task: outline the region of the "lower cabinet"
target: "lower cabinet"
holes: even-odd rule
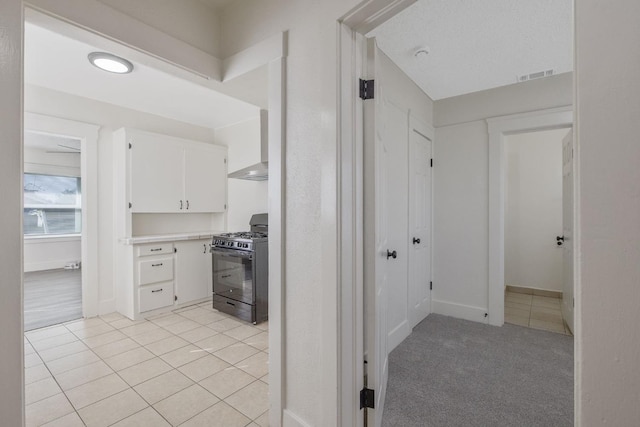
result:
[[[118,270],[119,281],[117,303],[118,311],[134,320],[165,311],[169,311],[178,306],[187,305],[212,296],[212,260],[210,252],[211,239],[204,239],[167,242],[152,244],[137,244],[124,246]]]
[[[173,305],[174,301],[173,286],[173,282],[163,282],[151,285],[141,286],[138,291],[139,295],[139,309],[140,313],[152,310]]]
[[[175,242],[176,253],[175,286],[176,303],[181,304],[187,302],[205,298],[212,295],[212,257],[210,253],[210,247],[211,239],[205,240],[185,241]]]

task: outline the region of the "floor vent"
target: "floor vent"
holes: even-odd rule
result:
[[[519,82],[523,82],[536,79],[552,76],[554,74],[554,70],[552,69],[548,69],[550,70],[541,71],[517,76],[517,81]]]

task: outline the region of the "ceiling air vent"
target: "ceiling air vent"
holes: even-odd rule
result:
[[[554,70],[552,69],[548,69],[550,70],[541,71],[529,74],[526,74],[517,76],[517,81],[519,82],[523,82],[535,79],[552,76],[554,74]]]

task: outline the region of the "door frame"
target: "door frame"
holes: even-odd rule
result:
[[[343,426],[364,426],[364,411],[360,409],[359,393],[364,387],[364,317],[364,236],[363,232],[364,168],[364,139],[363,102],[359,97],[358,79],[364,76],[366,52],[365,34],[418,0],[365,0],[337,20],[337,141],[336,160],[338,165],[337,174],[336,197],[338,213],[338,249],[336,253],[338,295],[338,380],[338,415],[337,424]]]
[[[71,138],[80,140],[81,144],[80,161],[80,175],[82,183],[81,214],[82,221],[81,244],[81,257],[82,267],[81,271],[82,307],[82,314],[85,318],[97,316],[99,312],[98,240],[98,162],[97,158],[99,126],[91,124],[44,115],[25,112],[24,117],[24,131]]]
[[[488,323],[495,326],[502,326],[504,322],[504,291],[505,287],[504,278],[505,252],[505,189],[506,171],[505,140],[508,135],[563,128],[573,128],[574,119],[572,106],[561,107],[486,119],[489,136],[489,243],[488,247],[489,261],[487,305]],[[576,248],[579,244],[577,240],[579,236],[575,236]],[[578,196],[574,187],[574,197]]]

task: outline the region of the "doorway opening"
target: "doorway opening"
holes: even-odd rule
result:
[[[81,248],[82,218],[81,140],[26,131],[24,139],[24,206],[23,215],[24,237],[24,315],[25,332],[78,319],[83,316],[82,303],[82,252]]]
[[[194,403],[190,416],[211,417],[221,407],[231,406],[242,425],[254,422],[264,424],[281,418],[281,366],[284,241],[283,195],[285,105],[284,100],[285,34],[275,34],[281,44],[266,42],[243,51],[227,61],[232,71],[222,82],[202,78],[163,60],[92,32],[82,27],[27,8],[26,13],[25,108],[39,114],[25,113],[25,130],[55,135],[72,135],[81,141],[80,156],[82,164],[82,193],[82,298],[87,308],[79,321],[26,333],[25,348],[26,422],[92,422],[89,408],[111,398],[110,423],[132,418],[126,422],[182,423],[170,402],[159,404],[176,393]],[[254,210],[258,201],[241,198],[247,187],[229,188],[226,184],[227,166],[237,168],[242,162],[259,163],[261,133],[268,133],[269,182],[260,182],[260,210],[252,213],[269,212],[269,247],[270,321],[253,326],[213,309],[210,296],[188,301],[189,283],[205,284],[212,279],[210,234],[249,228],[249,223],[231,224],[227,216],[233,202],[234,220],[240,210]],[[116,158],[117,129],[136,129],[169,140],[166,146],[180,143],[182,148],[212,150],[208,143],[225,146],[224,167],[214,165],[224,181],[219,212],[133,212],[120,208],[116,185],[125,180]],[[168,263],[140,261],[150,268],[175,264],[175,275],[163,275],[159,292],[165,292],[179,282],[182,304],[172,295],[162,307],[137,305],[135,315],[128,317],[119,312],[118,255],[116,248],[128,245],[136,248],[136,256],[156,257],[157,245],[152,242],[126,242],[124,238],[141,239],[159,235],[173,247],[161,256]],[[108,50],[130,58],[138,70],[126,76],[140,79],[129,86],[88,66],[87,51]],[[68,69],[34,66],[49,55],[64,56],[74,65]],[[128,235],[117,233],[125,210],[136,232]],[[256,119],[262,109],[268,110],[268,132]],[[114,380],[122,391],[115,394],[100,385]],[[209,172],[191,181],[208,188]],[[177,378],[185,385],[199,383],[176,390],[168,383]],[[142,364],[151,367],[150,376],[135,374]],[[87,221],[83,216],[96,214],[99,199],[100,221]],[[38,55],[30,55],[29,43],[40,42]],[[197,210],[193,198],[185,202],[186,209]],[[162,166],[178,164],[178,156],[166,160]],[[157,290],[147,285],[148,295],[150,301]],[[93,266],[91,280],[85,280],[88,266]],[[71,122],[81,130],[64,131]],[[155,286],[159,282],[153,274],[146,275]],[[41,411],[41,407],[57,406],[54,411]],[[87,250],[95,260],[84,262]],[[101,390],[88,396],[85,390]],[[241,98],[254,96],[255,102]],[[85,16],[97,15],[90,9]],[[66,61],[52,61],[59,66]]]
[[[572,269],[572,263],[564,263],[564,251],[571,242],[563,232],[563,211],[567,209],[572,213],[571,195],[563,192],[563,142],[571,129],[561,128],[508,135],[505,140],[505,156],[506,160],[505,185],[505,322],[517,325],[567,334],[571,333],[561,309],[563,297],[565,269]],[[569,278],[573,272],[567,272]]]
[[[389,241],[384,234],[365,228],[364,239],[359,240],[358,222],[375,208],[367,202],[367,188],[372,186],[370,180],[377,180],[374,186],[383,190],[385,180],[384,161],[375,162],[376,156],[366,156],[368,143],[371,150],[374,138],[367,139],[367,125],[364,119],[364,136],[358,132],[369,105],[386,103],[386,93],[395,90],[388,81],[377,81],[377,75],[368,72],[372,49],[366,50],[368,36],[375,36],[383,52],[426,93],[432,96],[433,110],[428,118],[434,126],[433,171],[434,190],[433,271],[430,302],[431,312],[501,327],[504,322],[504,139],[513,133],[572,126],[572,72],[571,4],[563,2],[561,13],[553,15],[562,21],[562,65],[541,75],[554,77],[536,81],[537,73],[523,73],[523,79],[506,76],[504,84],[473,90],[469,86],[480,81],[477,64],[497,64],[499,58],[475,57],[479,50],[471,48],[463,55],[463,29],[469,31],[476,18],[480,28],[468,40],[472,45],[480,39],[489,40],[492,35],[478,36],[483,30],[495,34],[494,29],[510,27],[499,23],[508,13],[478,5],[481,9],[472,14],[467,5],[454,12],[437,8],[427,11],[435,2],[398,1],[384,6],[369,1],[354,9],[342,22],[340,61],[342,94],[341,125],[342,175],[343,210],[342,253],[362,254],[366,279],[367,263],[380,262],[394,250],[377,246]],[[343,314],[359,312],[358,303],[364,301],[364,321],[343,326],[343,336],[363,334],[363,352],[343,353],[343,366],[353,366],[356,388],[375,396],[374,405],[366,407],[365,414],[349,413],[358,425],[365,419],[374,426],[382,425],[386,389],[389,337],[376,331],[386,330],[388,312],[380,301],[389,301],[396,296],[383,285],[388,275],[376,273],[364,281],[357,270],[360,266],[356,262],[349,266],[342,265],[342,287],[353,285],[354,292],[343,292],[351,306],[343,302]],[[537,57],[528,47],[526,56],[510,55],[494,73],[500,73],[517,63],[514,59],[542,63],[550,50],[541,48]],[[572,376],[568,375],[563,385],[562,415],[572,416]],[[374,99],[367,98],[369,82],[360,82],[361,99],[348,100],[349,93],[358,93],[350,84],[359,79],[374,79]],[[456,28],[455,45],[436,47],[437,38]],[[556,98],[553,89],[547,91],[548,97],[540,104],[540,87],[550,88],[552,80],[562,86],[562,96]],[[462,62],[446,68],[446,52]],[[391,144],[374,147],[382,160]],[[418,28],[435,28],[437,33],[421,37]],[[501,38],[510,42],[503,51],[515,45],[514,39],[503,34]],[[374,213],[376,227],[388,218]],[[472,76],[462,77],[466,68],[474,70]],[[523,19],[528,19],[537,12],[523,12]],[[537,31],[535,22],[526,27],[528,31]],[[451,23],[459,17],[466,17],[463,22]],[[387,35],[379,29],[387,25]],[[361,358],[366,362],[362,366],[356,362]],[[384,131],[375,135],[384,139]],[[379,174],[366,171],[380,169]],[[388,125],[386,118],[380,127]],[[360,372],[365,381],[358,380]],[[484,13],[486,19],[477,19]],[[354,353],[356,364],[351,362]]]

